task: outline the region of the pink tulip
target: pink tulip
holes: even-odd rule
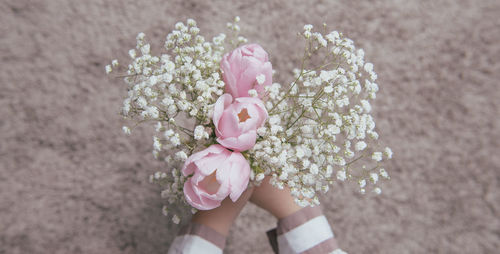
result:
[[[250,167],[248,162],[242,154],[238,152],[232,152],[221,146],[216,144],[205,149],[190,156],[186,161],[183,167],[182,172],[184,176],[193,175],[184,183],[184,194],[188,203],[199,210],[209,210],[218,207],[227,196],[234,202],[239,198],[248,185],[250,172]]]
[[[265,93],[264,87],[272,84],[272,65],[268,60],[268,55],[260,45],[256,44],[250,44],[248,45],[244,45],[236,49],[229,53],[225,54],[220,64],[221,69],[223,73],[223,77],[225,84],[225,88],[226,92],[231,94],[234,98],[243,97],[249,97],[248,91],[251,89],[255,89],[261,99]],[[263,84],[259,84],[256,79],[261,73],[265,78]]]
[[[244,151],[252,148],[255,144],[257,136],[256,130],[263,125],[268,116],[267,111],[263,103],[260,99],[251,97],[242,97],[236,98],[233,103],[233,97],[229,94],[224,94],[220,96],[215,104],[213,116],[213,121],[217,138],[217,142],[228,149],[232,149],[236,151]]]

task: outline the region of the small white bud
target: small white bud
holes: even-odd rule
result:
[[[311,31],[313,29],[313,25],[309,24],[306,24],[306,26],[305,24],[303,29],[307,31]]]
[[[122,130],[126,135],[130,135],[131,133],[131,131],[129,127],[128,126],[124,126],[123,125]]]
[[[177,159],[184,161],[188,158],[186,153],[184,151],[180,151],[175,154]]]
[[[263,173],[260,173],[256,175],[255,178],[256,181],[259,182],[263,180],[265,176]]]
[[[266,79],[265,75],[263,74],[259,74],[256,78],[256,79],[259,85],[260,83],[260,85],[264,84],[264,83]]]
[[[196,26],[196,21],[190,18],[190,19],[187,20],[187,25],[190,26]]]
[[[388,147],[387,146],[384,150],[384,154],[386,155],[388,159],[391,159],[393,154],[392,150]]]
[[[389,179],[390,178],[387,172],[384,168],[380,168],[379,172],[380,176],[386,179]]]
[[[365,142],[364,141],[360,141],[356,143],[355,147],[356,151],[360,151],[364,150],[367,146]]]
[[[248,94],[252,97],[258,97],[258,94],[256,90],[254,89],[250,89],[248,92]]]
[[[360,188],[364,188],[366,185],[366,181],[367,180],[363,179],[359,181],[359,184]]]
[[[179,224],[180,222],[180,218],[176,215],[174,215],[172,219],[172,222],[175,224]]]
[[[137,35],[136,39],[139,40],[144,40],[145,36],[146,35],[142,32],[141,32]]]
[[[340,170],[336,173],[338,174],[336,175],[338,180],[343,181],[345,181],[347,179],[346,172],[345,170]]]
[[[374,152],[372,155],[372,159],[376,161],[377,161],[377,162],[382,160],[382,153],[380,152]]]
[[[136,57],[136,53],[135,49],[131,49],[130,48],[129,53],[130,58],[135,59]]]

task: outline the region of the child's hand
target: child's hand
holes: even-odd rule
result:
[[[298,206],[295,202],[290,192],[289,188],[286,187],[282,190],[276,189],[278,188],[272,186],[269,182],[270,177],[266,176],[262,182],[260,186],[254,188],[253,192],[250,198],[251,202],[266,210],[272,214],[279,219],[283,218],[301,209],[303,207]]]

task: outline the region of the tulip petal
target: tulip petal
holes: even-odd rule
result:
[[[220,135],[218,126],[223,113],[226,108],[231,104],[233,99],[231,95],[229,94],[222,94],[217,100],[214,107],[213,120],[213,122],[215,126],[215,130],[217,135]]]
[[[222,137],[217,138],[217,142],[223,146],[227,148],[232,149],[236,151],[244,151],[252,148],[255,144],[257,136],[256,131],[257,130],[251,130],[245,133],[244,133],[237,137],[220,138]]]
[[[223,199],[227,197],[229,195],[230,191],[230,164],[226,159],[220,169],[217,170],[217,174],[216,175],[217,180],[221,185],[218,192],[216,194],[219,198]]]
[[[249,97],[240,97],[235,99],[235,101],[242,104],[243,105],[248,105],[247,107],[248,113],[253,120],[258,120],[257,122],[251,123],[255,126],[248,128],[252,128],[256,129],[262,126],[265,121],[268,117],[268,113],[264,104],[263,101],[257,98]],[[244,128],[240,131],[246,131],[249,129]]]
[[[250,171],[250,167],[248,162],[241,153],[234,152],[228,160],[231,161],[231,169],[230,180],[231,190],[230,197],[233,202],[236,202],[243,192],[247,189],[249,180]]]
[[[260,69],[260,74],[262,74],[265,76],[265,80],[263,84],[259,84],[258,82],[255,82],[255,84],[254,88],[258,93],[261,98],[266,94],[264,87],[272,84],[272,64],[269,62],[267,62],[262,65]]]
[[[216,200],[211,198],[203,197],[202,198],[202,207],[204,208],[200,210],[210,210],[219,207],[221,204],[222,200]]]
[[[226,54],[220,64],[222,72],[224,83],[225,81],[225,88],[226,92],[234,95],[237,91],[237,78],[235,74],[238,73],[236,70],[232,70],[231,65],[230,67],[230,62],[227,60],[229,56]]]
[[[183,176],[187,176],[193,173],[195,169],[195,167],[192,163],[202,158],[208,154],[211,153],[220,153],[226,150],[223,146],[216,144],[215,144],[199,152],[193,154],[187,158],[183,166],[182,170]]]
[[[229,153],[231,152],[226,149],[225,148],[226,151],[219,154],[209,154],[206,156],[194,162],[194,163],[198,168],[199,172],[205,176],[207,176],[213,173],[227,157]]]
[[[185,182],[183,190],[184,190],[184,195],[187,202],[192,206],[200,210],[208,210],[213,209],[219,206],[220,206],[220,200],[219,202],[215,201],[211,202],[206,200],[202,201],[197,193],[196,194],[194,190],[189,180]]]
[[[252,50],[253,54],[252,55],[256,58],[263,62],[268,62],[268,55],[267,53],[260,45],[254,43],[249,45],[249,46]]]
[[[237,81],[238,91],[238,97],[247,97],[249,96],[248,91],[249,90],[254,88],[254,84],[256,84],[256,78],[260,73],[261,72],[259,66],[263,64],[255,58],[251,57],[244,57],[243,60],[242,65],[246,67]]]
[[[227,136],[233,137],[238,135],[242,132],[238,129],[239,123],[238,112],[236,109],[236,105],[233,103],[226,108],[222,114],[222,116],[219,121],[217,126],[215,127],[219,130],[216,133],[218,137],[222,136],[229,137]]]
[[[248,96],[248,90],[252,89],[256,89],[261,98],[265,93],[263,87],[272,84],[272,66],[269,61],[267,52],[258,44],[248,44],[237,48],[231,52],[224,55],[221,61],[220,66],[222,71],[223,79],[225,83],[225,91],[236,97],[244,97]],[[256,81],[256,77],[262,73],[266,79],[263,85],[259,85]]]

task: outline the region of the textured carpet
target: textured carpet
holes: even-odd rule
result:
[[[383,185],[383,195],[376,197],[360,196],[347,186],[338,185],[323,199],[324,209],[342,248],[351,253],[493,253],[500,249],[500,88],[500,2],[492,0],[402,1],[254,1],[107,1],[103,0],[73,1],[54,0],[47,1],[7,0],[0,3],[0,86],[0,170],[0,253],[165,253],[178,228],[161,215],[162,200],[158,188],[147,182],[148,175],[163,166],[152,158],[151,129],[143,128],[126,138],[121,132],[122,121],[118,114],[126,90],[121,80],[106,77],[103,66],[115,58],[125,60],[138,32],[144,31],[157,50],[162,44],[164,37],[177,21],[195,18],[204,35],[211,36],[224,29],[226,22],[239,14],[243,31],[250,40],[261,44],[270,54],[273,65],[278,72],[277,81],[285,83],[293,67],[298,65],[300,47],[294,34],[306,23],[321,25],[324,21],[332,29],[342,31],[365,50],[367,59],[375,64],[381,89],[373,106],[379,132],[396,154],[388,168],[393,178]],[[244,209],[231,231],[225,253],[272,253],[264,232],[274,226],[275,220],[267,213],[250,204]]]

